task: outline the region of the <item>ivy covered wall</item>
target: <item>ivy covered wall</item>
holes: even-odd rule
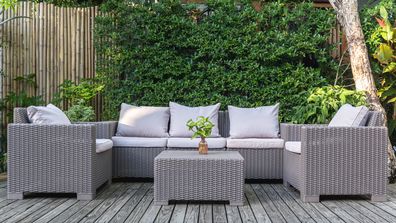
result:
[[[135,4],[122,0],[108,0],[99,7],[103,15],[96,18],[95,43],[98,55],[102,55],[97,62],[97,74],[106,87],[103,94],[105,103],[103,119],[117,119],[119,106],[123,102],[142,105],[166,106],[170,100],[192,106],[205,105],[221,102],[223,109],[228,105],[244,106],[248,107],[281,103],[281,115],[283,120],[290,120],[292,108],[306,102],[308,89],[327,84],[326,76],[334,71],[336,64],[330,56],[331,47],[327,43],[330,30],[335,23],[335,17],[330,10],[314,8],[312,3],[294,3],[287,1],[265,2],[259,12],[255,10],[250,1],[208,1],[206,5],[182,4],[177,1],[162,1],[158,3]]]

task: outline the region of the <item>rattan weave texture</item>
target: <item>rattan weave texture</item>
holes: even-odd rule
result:
[[[244,167],[244,159],[238,152],[226,151],[210,151],[208,155],[200,155],[194,151],[187,151],[169,150],[163,152],[156,157],[154,163],[154,202],[158,205],[162,205],[167,204],[169,200],[197,200],[212,201],[210,200],[230,201],[230,205],[243,205]]]
[[[24,194],[28,192],[53,193],[77,193],[77,198],[82,200],[95,198],[96,189],[107,181],[111,183],[111,151],[96,154],[95,141],[97,133],[95,124],[48,125],[28,124],[26,109],[18,108],[14,110],[14,119],[15,123],[9,124],[8,129],[8,198],[13,199],[22,199]]]
[[[284,150],[284,181],[286,185],[290,184],[300,190],[302,200],[309,202],[319,202],[319,195],[371,195],[374,201],[386,200],[386,189],[387,177],[386,173],[387,159],[387,128],[373,125],[378,125],[382,123],[380,114],[376,112],[370,112],[368,123],[369,126],[361,127],[335,127],[282,124],[282,138],[286,141],[294,141],[300,137],[294,134],[300,134],[301,142],[301,154],[297,154]]]

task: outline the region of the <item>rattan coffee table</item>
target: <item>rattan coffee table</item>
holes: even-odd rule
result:
[[[154,165],[154,203],[157,205],[167,205],[170,200],[209,201],[229,201],[231,205],[243,205],[244,169],[244,158],[236,151],[209,151],[209,155],[201,155],[196,151],[188,151],[168,150],[162,152],[155,158]]]

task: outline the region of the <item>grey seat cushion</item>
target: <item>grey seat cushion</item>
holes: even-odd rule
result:
[[[190,138],[169,138],[168,140],[167,147],[170,148],[198,148],[198,147],[200,140],[199,138],[192,139]],[[206,139],[209,148],[225,148],[226,146],[226,139],[222,137],[217,137],[219,138],[208,138]]]
[[[279,122],[278,118],[279,108],[279,104],[272,106],[265,106],[253,108],[241,108],[233,106],[228,106],[229,115],[230,123],[230,138],[278,138],[279,130]]]
[[[113,144],[112,140],[108,139],[96,139],[96,153],[101,153],[109,150],[112,149],[113,145]]]
[[[279,138],[254,138],[240,139],[236,139],[228,138],[227,141],[227,148],[245,148],[250,149],[248,148],[255,149],[259,149],[278,148],[284,148],[284,140]]]
[[[70,120],[68,118],[63,111],[54,105],[53,104],[49,104],[46,106],[29,106],[27,109],[28,118],[30,123],[37,124],[71,124]]]
[[[116,147],[154,147],[152,148],[162,147],[160,148],[166,147],[167,143],[167,138],[158,138],[138,137],[127,137],[116,136],[112,137],[112,139],[115,148]]]
[[[301,154],[301,142],[299,141],[289,141],[285,143],[285,148],[286,150],[294,153]]]
[[[194,134],[188,130],[188,128],[186,125],[187,121],[191,119],[195,121],[199,116],[209,117],[210,121],[214,124],[210,138],[211,137],[220,137],[218,125],[218,114],[220,107],[220,103],[213,105],[209,106],[191,107],[185,106],[172,102],[169,103],[171,117],[170,122],[169,136],[173,137],[190,137]]]
[[[140,137],[168,137],[168,130],[169,118],[170,116],[168,107],[151,107],[145,106],[139,107],[123,103],[121,107],[120,115],[116,134],[117,136]]]
[[[349,104],[344,104],[346,105],[341,106],[331,121],[328,126],[331,127],[352,127],[363,126],[366,124],[368,116],[369,109],[367,107],[363,106],[355,107]]]

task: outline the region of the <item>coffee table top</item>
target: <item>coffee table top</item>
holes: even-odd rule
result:
[[[207,155],[202,155],[197,152],[199,151],[191,151],[171,150],[164,150],[166,151],[162,151],[159,155],[155,157],[155,160],[164,160],[162,159],[171,160],[241,160],[243,161],[244,159],[240,154],[238,151],[209,151]]]

